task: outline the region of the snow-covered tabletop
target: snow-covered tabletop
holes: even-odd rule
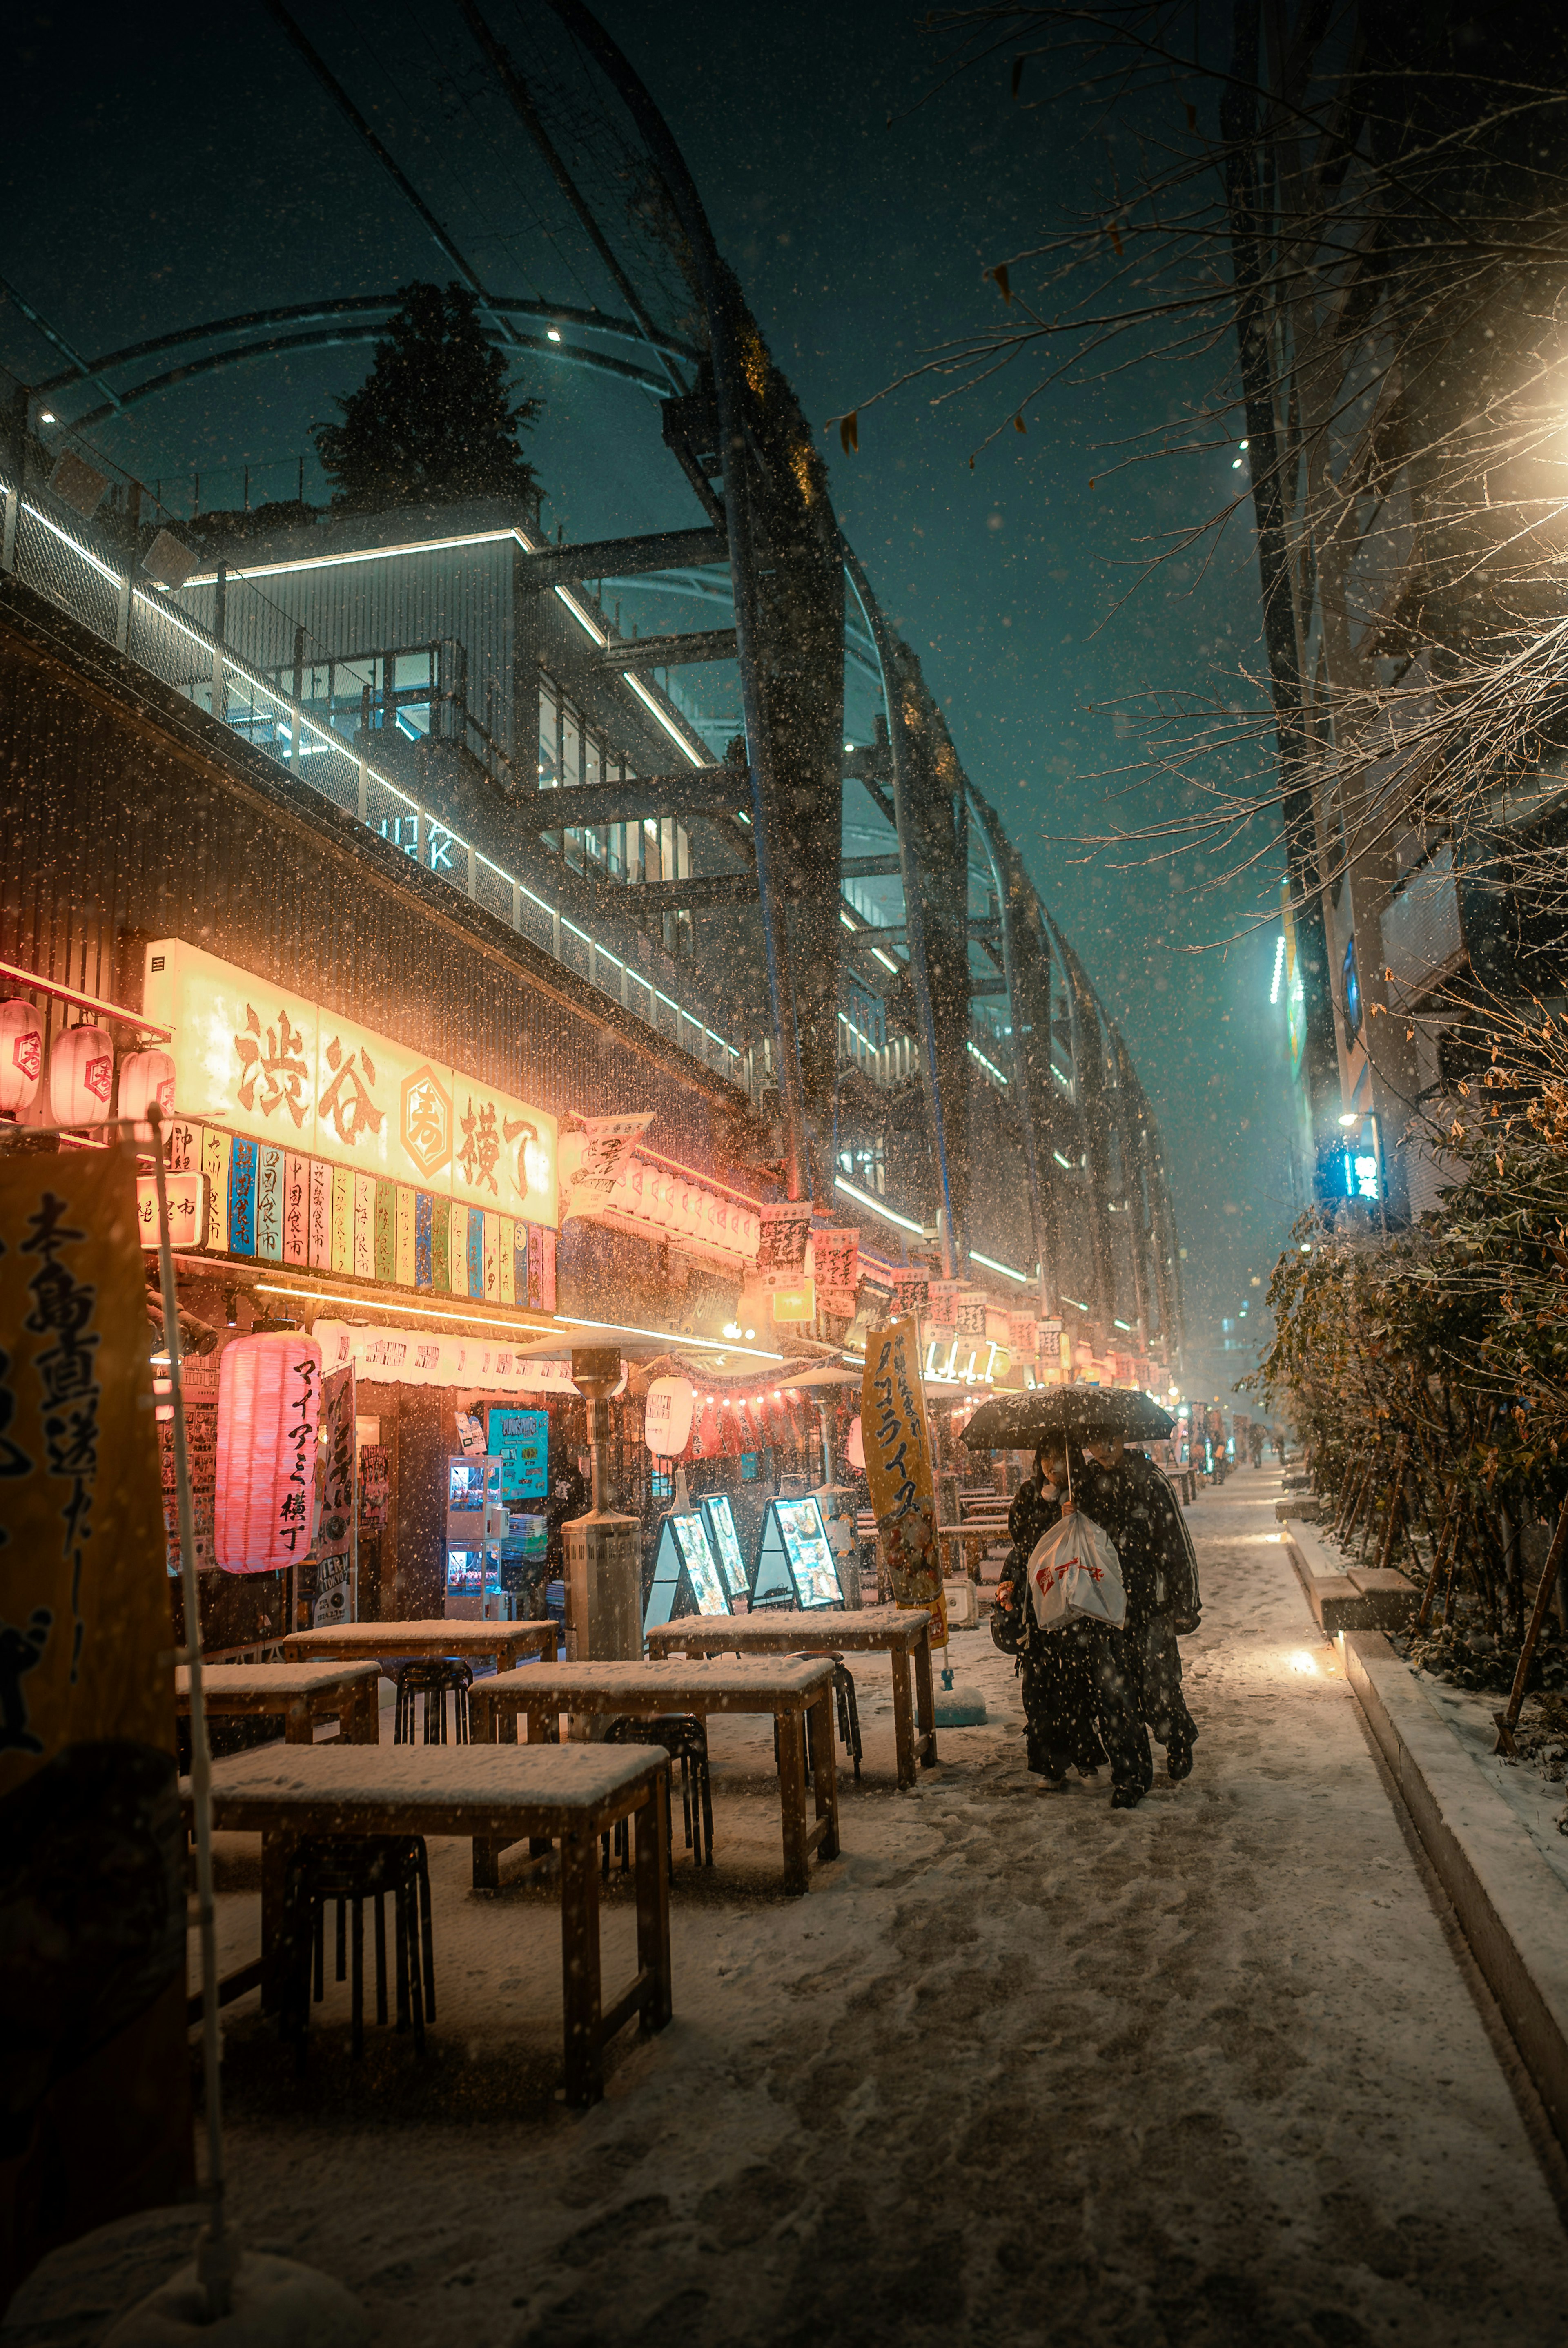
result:
[[[497,1833],[548,1835],[594,1823],[600,1810],[657,1773],[665,1766],[661,1753],[601,1745],[508,1746],[475,1745],[364,1746],[333,1744],[302,1747],[273,1747],[232,1756],[212,1765],[213,1823],[220,1829],[249,1831],[405,1833],[494,1838]]]

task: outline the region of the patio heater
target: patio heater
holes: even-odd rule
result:
[[[572,1381],[586,1401],[591,1468],[591,1512],[565,1523],[567,1652],[569,1661],[638,1660],[642,1652],[640,1593],[639,1519],[606,1507],[610,1398],[622,1381],[622,1361],[619,1349],[573,1349]]]

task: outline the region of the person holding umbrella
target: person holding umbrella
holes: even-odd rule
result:
[[[1168,1775],[1177,1783],[1191,1774],[1197,1728],[1184,1702],[1177,1636],[1195,1631],[1202,1614],[1196,1560],[1185,1522],[1165,1474],[1141,1450],[1127,1447],[1120,1435],[1106,1433],[1086,1442],[1091,1462],[1085,1478],[1084,1507],[1110,1534],[1118,1552],[1128,1601],[1123,1636],[1127,1673],[1137,1714],[1166,1749]]]
[[[1150,1747],[1124,1666],[1122,1632],[1083,1619],[1044,1632],[1034,1618],[1025,1576],[1028,1559],[1040,1538],[1077,1506],[1074,1495],[1084,1480],[1084,1462],[1062,1434],[1045,1433],[1037,1447],[1034,1477],[1021,1484],[1009,1510],[1009,1533],[1014,1545],[1012,1574],[999,1586],[996,1601],[1008,1619],[1007,1642],[1020,1658],[1029,1769],[1055,1789],[1065,1787],[1069,1766],[1088,1777],[1109,1757],[1112,1778],[1112,1808],[1134,1808],[1153,1781]]]

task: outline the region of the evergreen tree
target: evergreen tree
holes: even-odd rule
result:
[[[508,405],[507,356],[486,337],[475,293],[456,281],[445,288],[417,281],[400,289],[400,306],[377,345],[370,374],[355,391],[335,402],[343,421],[317,426],[313,437],[338,509],[364,510],[480,497],[503,497],[529,504],[538,496],[538,479],[518,446],[518,433],[531,429],[543,406],[538,397]]]

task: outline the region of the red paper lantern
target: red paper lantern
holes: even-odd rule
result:
[[[0,1003],[0,1112],[13,1116],[32,1106],[37,1093],[42,1071],[44,1042],[42,1019],[32,1004],[19,998]]]
[[[114,1048],[107,1031],[86,1023],[56,1037],[50,1058],[50,1108],[55,1123],[72,1128],[96,1125],[108,1120],[114,1084]]]
[[[119,1115],[138,1120],[138,1138],[150,1138],[149,1130],[141,1130],[147,1124],[149,1108],[155,1101],[166,1119],[174,1114],[176,1071],[173,1057],[164,1049],[145,1049],[129,1056],[120,1066]]]
[[[216,1437],[215,1551],[218,1566],[233,1574],[276,1570],[302,1560],[311,1547],[322,1368],[321,1346],[299,1332],[238,1337],[226,1345],[220,1360]]]

